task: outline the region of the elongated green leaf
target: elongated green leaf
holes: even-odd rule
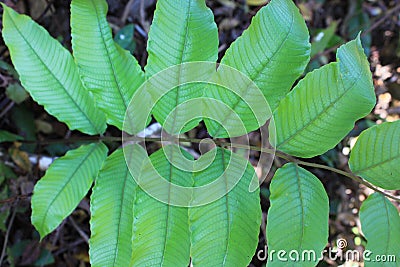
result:
[[[44,106],[47,112],[56,117],[61,121],[66,123],[71,130],[76,129],[88,134],[96,134],[103,133],[106,127],[104,114],[96,109],[93,100],[88,92],[83,86],[79,78],[78,70],[72,57],[68,51],[62,47],[60,43],[51,37],[46,30],[24,15],[20,15],[3,4],[4,11],[3,16],[3,37],[10,51],[12,61],[20,76],[21,83],[30,94],[35,101]]]
[[[55,229],[76,207],[91,187],[92,183],[103,163],[107,155],[107,147],[101,143],[82,146],[77,149],[69,151],[66,155],[54,161],[46,173],[36,185],[34,191],[32,198],[32,223],[39,232],[42,238]]]
[[[132,242],[131,238],[133,219],[133,211],[132,209],[137,185],[130,173],[126,164],[122,150],[120,148],[108,157],[99,173],[95,183],[91,197],[91,219],[90,224],[91,228],[90,249],[90,259],[92,267],[101,266],[129,266],[132,252]]]
[[[268,5],[259,10],[248,29],[230,46],[222,60],[221,63],[233,67],[247,75],[262,91],[272,110],[276,108],[279,102],[289,91],[294,82],[303,72],[309,60],[310,51],[309,34],[304,20],[298,9],[291,0],[272,0]]]
[[[22,137],[11,133],[7,131],[1,130],[0,131],[0,143],[5,142],[11,142],[23,139]]]
[[[203,186],[219,179],[219,182],[207,194],[219,194],[222,190],[221,198],[215,201],[202,206],[189,208],[189,218],[191,237],[191,254],[193,266],[248,266],[255,251],[257,243],[261,216],[261,211],[259,201],[259,189],[253,192],[249,192],[249,186],[256,178],[254,168],[240,156],[224,149],[218,149],[215,159],[207,169],[194,173],[195,187]],[[229,191],[229,188],[237,182],[233,189]],[[224,173],[228,167],[232,169],[228,172]],[[242,170],[239,166],[245,166]]]
[[[276,148],[292,155],[303,157],[311,157],[321,154],[334,147],[354,126],[355,121],[367,115],[375,105],[375,95],[368,63],[359,38],[339,47],[337,54],[338,61],[325,66],[308,74],[282,101],[274,114],[275,124],[270,124],[270,133],[275,134],[272,127],[276,126],[276,143],[272,140]]]
[[[93,93],[96,99],[96,103],[106,114],[108,123],[116,126],[121,129],[126,110],[133,95],[136,90],[144,81],[144,74],[135,58],[127,51],[126,51],[114,42],[111,30],[106,19],[107,9],[107,4],[105,0],[73,0],[71,4],[71,17],[72,41],[74,56],[79,68],[80,73],[85,84]]]
[[[321,182],[312,174],[306,170],[292,163],[288,163],[278,170],[273,177],[270,187],[270,199],[271,205],[268,212],[267,223],[268,261],[268,266],[315,266],[320,258],[321,253],[328,241],[328,228],[329,208],[328,197]],[[276,253],[281,250],[285,251],[286,255],[279,255],[288,261],[279,260]]]
[[[204,0],[189,0],[185,1],[177,0],[161,0],[157,2],[157,6],[149,34],[148,47],[148,62],[145,68],[147,76],[151,76],[170,67],[187,62],[204,61],[216,62],[218,55],[218,32],[217,27],[213,19],[213,14],[207,7]],[[159,100],[153,110],[153,114],[157,120],[163,125],[169,113],[177,106],[187,100],[201,96],[203,91],[203,85],[199,84],[180,85],[181,70],[174,68],[170,74],[170,84],[175,84],[178,80],[178,86],[168,93]],[[182,109],[176,112],[171,120],[175,120],[179,122],[180,118],[186,111]],[[187,125],[183,131],[186,131],[196,126],[201,119],[197,119]],[[173,122],[171,127],[175,127]],[[154,101],[158,101],[157,97]]]
[[[400,189],[400,121],[395,121],[397,122],[385,123],[372,127],[364,131],[357,140],[356,144],[351,152],[349,163],[351,171],[377,186],[387,189]]]
[[[360,209],[360,216],[362,231],[367,240],[366,252],[364,254],[364,258],[365,266],[399,266],[400,254],[400,219],[398,211],[387,198],[378,193],[374,193],[367,198],[363,203]]]
[[[310,50],[309,35],[305,22],[292,0],[272,0],[269,4],[260,10],[253,19],[248,29],[230,47],[220,63],[234,68],[242,73],[255,83],[255,87],[243,81],[237,82],[239,74],[232,75],[230,70],[221,65],[218,70],[220,76],[227,80],[229,88],[243,93],[239,94],[231,92],[222,86],[209,86],[205,92],[205,96],[220,100],[233,109],[223,112],[220,107],[210,104],[204,109],[209,109],[211,114],[218,114],[218,120],[205,119],[206,126],[211,135],[215,137],[229,137],[242,135],[246,133],[235,134],[234,127],[230,125],[231,121],[237,122],[237,118],[232,117],[233,112],[237,113],[247,132],[253,131],[264,125],[271,112],[277,107],[279,102],[289,91],[294,82],[303,72],[309,60]],[[261,109],[265,115],[261,117],[256,114]],[[268,104],[261,101],[263,94]]]
[[[141,189],[136,190],[136,196],[133,208],[134,218],[133,224],[132,241],[133,251],[130,266],[180,266],[185,267],[189,265],[190,255],[190,241],[188,221],[188,209],[185,207],[177,207],[161,202]],[[150,156],[151,163],[162,178],[174,184],[182,186],[192,186],[192,174],[181,170],[171,165],[167,158],[165,153],[169,153],[173,150],[165,149],[161,149]],[[137,178],[145,181],[153,179],[153,173],[146,164]],[[160,193],[164,195],[170,195],[175,193],[168,188],[160,188]],[[168,155],[172,158],[176,155]],[[186,152],[186,157],[190,157]]]

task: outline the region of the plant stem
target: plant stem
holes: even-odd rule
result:
[[[295,163],[295,164],[305,166],[322,169],[330,171],[349,178],[393,200],[400,202],[400,198],[391,195],[378,188],[354,174],[350,172],[348,172],[335,168],[320,164],[303,161],[280,151],[276,151],[275,149],[265,148],[242,144],[238,144],[224,141],[217,139],[213,139],[213,141],[217,146],[224,147],[233,147],[241,149],[247,149],[264,153],[273,154],[278,157],[287,161]],[[43,145],[47,144],[62,143],[91,142],[101,141],[108,142],[120,142],[124,141],[145,142],[143,141],[152,142],[159,142],[163,141],[180,142],[199,143],[204,139],[190,138],[171,139],[158,137],[141,137],[133,136],[128,138],[103,136],[101,137],[91,136],[89,137],[85,137],[65,139],[50,140],[46,141],[26,140],[18,141],[24,143],[35,143]]]
[[[16,206],[13,210],[11,217],[9,221],[6,233],[4,240],[3,246],[0,258],[0,265],[1,265],[5,257],[6,253],[7,245],[9,237],[10,232],[13,225],[14,220],[16,213],[17,209]]]

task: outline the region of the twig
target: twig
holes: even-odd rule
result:
[[[387,19],[389,17],[396,12],[400,10],[400,4],[397,4],[396,6],[386,12],[385,15],[384,15],[370,26],[370,27],[361,34],[361,36],[364,36],[376,28],[381,24],[385,22]]]
[[[36,19],[35,20],[35,21],[39,21],[39,23],[51,8],[53,3],[53,1],[47,1],[46,0],[47,4],[45,8],[38,18]]]
[[[20,200],[29,199],[32,195],[32,193],[25,195],[19,195],[12,197],[6,199],[0,200],[0,204],[11,203],[12,203],[16,202]]]
[[[2,263],[4,259],[6,252],[7,245],[9,237],[10,232],[13,224],[17,209],[15,208],[14,207],[12,215],[10,219],[8,227],[6,233],[3,246],[2,251],[0,258],[0,266],[2,266]]]
[[[121,24],[124,25],[128,16],[130,12],[131,7],[134,2],[134,0],[129,0],[129,1],[126,5],[122,16],[121,19]]]
[[[336,173],[349,178],[357,182],[362,184],[371,189],[377,192],[382,194],[387,197],[398,202],[400,202],[400,198],[398,198],[383,191],[366,181],[352,173],[351,173],[338,169],[324,165],[315,163],[307,162],[298,159],[286,154],[276,150],[275,155],[278,157],[297,164],[299,165],[311,167],[328,170],[332,172]],[[265,151],[261,148],[250,146],[252,150],[255,149],[260,149],[259,151],[263,152],[270,153],[270,152]]]
[[[85,242],[85,240],[81,239],[79,239],[74,242],[67,244],[66,246],[60,247],[60,249],[53,253],[53,256],[57,256],[72,248],[73,248]]]
[[[143,38],[147,39],[148,37],[148,35],[144,29],[139,26],[141,25],[135,24],[134,27],[136,30]]]
[[[75,228],[79,235],[84,239],[86,243],[89,243],[89,238],[87,234],[78,226],[71,216],[70,215],[69,220],[74,228]]]
[[[400,10],[400,3],[393,8],[388,11],[379,19],[367,29],[366,30],[362,32],[361,36],[363,37],[372,31],[387,20],[387,18],[396,12]],[[332,52],[333,52],[341,45],[336,45],[334,46],[329,48],[313,56],[310,60],[311,61],[321,56],[325,56]]]
[[[0,114],[0,118],[2,117],[14,106],[15,102],[11,101],[4,109]]]
[[[254,146],[239,144],[232,143],[223,141],[217,139],[213,139],[213,142],[217,145],[221,147],[231,147],[250,150],[257,151],[265,153],[274,154],[278,157],[297,164],[316,168],[328,170],[349,178],[364,185],[369,188],[386,196],[400,203],[400,198],[391,195],[379,189],[368,182],[355,175],[355,174],[331,167],[319,164],[307,162],[303,161],[284,153],[271,148],[265,148]],[[69,139],[67,140],[62,139],[56,140],[50,140],[53,142],[41,142],[41,144],[54,143],[69,143],[86,141],[88,142],[92,141],[93,142],[99,141],[110,142],[118,142],[125,141],[142,142],[144,141],[153,142],[170,141],[171,143],[186,142],[199,143],[204,139],[191,138],[167,139],[163,139],[160,137],[139,137],[135,136],[127,138],[117,137],[101,137],[91,136],[93,137]],[[36,143],[39,141],[26,140],[20,142],[31,143]]]
[[[52,241],[52,246],[55,247],[58,240],[60,236],[60,233],[65,223],[65,220],[63,220],[59,227],[57,227],[55,235]],[[50,254],[50,253],[46,255],[45,260],[41,265],[41,267],[42,267],[44,266],[44,262],[47,262],[52,254]]]
[[[312,61],[319,57],[328,55],[329,54],[332,52],[333,52],[341,45],[337,45],[330,47],[330,48],[323,51],[319,53],[318,53],[311,58],[310,61]]]

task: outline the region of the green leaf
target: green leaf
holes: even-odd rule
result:
[[[90,225],[91,229],[90,248],[90,260],[92,266],[129,266],[132,252],[132,243],[131,238],[133,219],[133,211],[132,209],[137,186],[127,167],[122,149],[118,149],[111,155],[106,160],[96,179],[91,198],[91,218]]]
[[[314,38],[314,40],[311,45],[311,58],[322,52],[326,49],[328,45],[335,33],[337,26],[337,22],[333,21],[328,28],[319,31]]]
[[[35,186],[32,198],[32,223],[38,231],[42,239],[53,230],[72,212],[87,193],[91,186],[93,181],[106,158],[108,149],[105,145],[101,143],[82,146],[77,149],[69,151],[66,155],[54,161],[50,166],[46,173]]]
[[[203,116],[208,131],[211,136],[221,138],[242,136],[263,126],[272,113],[262,92],[246,75],[239,71],[226,65],[220,65],[217,72],[211,77],[206,89],[203,105]],[[195,112],[187,112],[192,114]]]
[[[6,89],[6,93],[7,97],[16,103],[19,104],[26,100],[28,97],[29,96],[23,87],[18,83],[13,83],[15,84],[10,84]]]
[[[106,19],[107,9],[107,4],[105,0],[73,0],[71,4],[71,15],[72,43],[75,59],[77,63],[84,83],[94,95],[98,106],[106,113],[107,118],[107,122],[121,129],[124,119],[126,110],[133,95],[137,89],[144,81],[144,74],[135,58],[128,52],[115,43],[113,39],[111,30]]]
[[[0,143],[5,142],[11,142],[23,139],[21,136],[16,135],[4,130],[0,130]]]
[[[185,1],[175,0],[158,0],[152,24],[149,32],[148,47],[148,62],[145,68],[147,76],[151,76],[170,67],[187,62],[204,61],[215,62],[218,57],[218,30],[214,20],[213,14],[206,5],[204,0],[189,0]],[[179,81],[184,74],[177,68],[173,68],[169,76],[169,84],[179,83],[176,88],[167,88],[172,90],[163,96],[158,101],[159,95],[153,96],[153,100],[157,103],[153,110],[154,117],[163,125],[169,113],[180,104],[188,100],[202,96],[204,86],[201,84],[193,84],[181,85]],[[177,120],[176,124],[180,124],[180,117],[187,111],[184,109],[179,109],[170,120]],[[199,123],[200,119],[198,118],[189,123],[181,132],[189,130],[194,127]],[[176,127],[174,122],[167,131]],[[198,71],[202,71],[201,66]]]
[[[400,138],[400,121],[395,121],[397,122],[385,123],[374,126],[362,132],[351,152],[349,162],[349,166],[352,172],[377,186],[387,189],[400,189]]]
[[[335,146],[354,126],[355,121],[367,115],[375,105],[375,94],[368,62],[364,54],[359,37],[339,48],[337,54],[338,61],[325,66],[308,74],[281,102],[274,114],[275,123],[270,124],[271,141],[276,148],[291,155],[303,157],[311,157],[322,154]],[[276,126],[276,135],[274,130]]]
[[[365,31],[365,30],[370,28],[372,24],[368,13],[364,11],[364,0],[355,0],[350,2],[349,3],[348,12],[345,18],[341,27],[345,29],[346,35],[350,38],[354,38],[362,31],[364,31],[361,38],[361,40],[364,46],[365,52],[368,56],[370,53],[372,40],[371,31]]]
[[[268,259],[268,266],[314,266],[318,263],[321,253],[328,241],[328,230],[329,208],[328,197],[321,182],[312,174],[306,170],[292,163],[288,163],[278,170],[273,177],[270,187],[270,199],[271,205],[268,212],[267,223]],[[278,260],[276,252],[283,250],[287,253],[283,257],[288,260],[285,262]],[[296,256],[299,257],[295,263]]]
[[[246,74],[260,88],[268,102],[272,111],[276,108],[279,102],[289,91],[294,82],[303,72],[309,60],[310,51],[309,34],[304,20],[298,9],[291,0],[272,0],[268,5],[259,10],[248,29],[230,46],[222,60],[221,63],[232,67]]]
[[[310,50],[309,35],[305,22],[293,1],[286,0],[282,1],[273,0],[270,4],[259,10],[249,27],[230,47],[226,52],[218,69],[218,75],[226,81],[216,81],[220,86],[209,86],[205,91],[205,96],[219,100],[229,106],[232,110],[221,111],[221,106],[206,102],[207,118],[211,114],[217,114],[218,120],[208,119],[204,120],[210,135],[217,137],[230,137],[243,135],[261,127],[271,115],[270,113],[276,108],[279,102],[289,91],[293,83],[303,72],[309,59]],[[240,79],[239,71],[253,81],[254,85]],[[237,131],[237,121],[242,122],[246,131]],[[232,67],[239,73],[233,73],[225,65]],[[240,94],[229,91],[225,88],[241,92]],[[256,113],[262,111],[263,117]],[[263,101],[263,95],[267,102]],[[235,112],[238,116],[233,117]]]
[[[134,40],[134,24],[128,24],[122,28],[115,34],[114,41],[123,48],[127,50],[132,54],[135,50],[136,44]]]
[[[57,41],[50,36],[46,30],[24,15],[20,15],[6,5],[2,4],[4,10],[3,17],[3,38],[10,51],[12,61],[16,69],[20,75],[20,79],[23,86],[30,94],[35,101],[44,106],[47,112],[56,117],[61,121],[66,123],[71,130],[76,129],[88,134],[96,134],[103,133],[106,127],[104,114],[97,110],[89,93],[83,86],[79,78],[78,70],[70,53]]]
[[[0,162],[0,186],[4,181],[6,179],[13,179],[17,178],[16,174],[14,173],[10,167],[6,166],[4,162]]]
[[[14,67],[9,64],[3,60],[0,60],[0,69],[4,70],[6,72],[11,75],[16,79],[18,80],[19,79],[19,75],[14,68]]]
[[[365,200],[361,206],[360,211],[360,218],[362,231],[367,240],[366,252],[364,254],[365,266],[398,266],[398,262],[400,258],[400,219],[398,209],[386,198],[378,193],[374,193]],[[375,261],[377,256],[383,259],[382,255],[388,258],[390,255],[395,256],[395,262],[381,262]]]
[[[191,236],[191,254],[193,266],[248,266],[255,252],[257,244],[261,218],[260,197],[259,188],[253,192],[249,192],[249,185],[255,181],[258,182],[254,169],[245,159],[240,156],[225,149],[218,148],[215,158],[211,165],[205,170],[194,173],[195,186],[200,187],[215,182],[217,178],[219,182],[206,194],[209,195],[222,193],[220,199],[202,206],[189,208],[189,220]],[[227,172],[228,167],[232,169]],[[234,188],[229,191],[232,186]]]
[[[133,209],[134,214],[132,240],[133,251],[130,266],[181,266],[185,267],[189,265],[190,257],[190,239],[188,221],[188,208],[173,206],[158,200],[141,189],[137,189]],[[139,175],[137,173],[137,179],[147,181],[154,179],[154,173],[150,170],[154,167],[162,178],[174,184],[182,186],[192,186],[192,174],[181,170],[173,166],[168,160],[165,153],[170,153],[177,150],[172,150],[167,147],[159,150],[150,156],[151,163],[147,161]],[[175,193],[169,188],[160,188],[161,194],[170,196]],[[186,152],[185,157],[191,157]],[[175,157],[172,153],[169,156]]]

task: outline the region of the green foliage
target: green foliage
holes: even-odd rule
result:
[[[218,32],[217,27],[213,19],[213,14],[207,7],[204,1],[191,0],[185,1],[172,0],[170,1],[158,1],[151,29],[149,33],[148,48],[148,62],[145,68],[146,74],[149,77],[170,67],[186,62],[205,61],[215,62],[218,57]],[[177,106],[185,101],[202,96],[204,87],[200,84],[184,84],[175,88],[163,96],[153,109],[153,116],[163,125],[169,113]],[[171,119],[178,124],[183,124],[179,120],[185,110],[178,110]],[[179,81],[182,71],[177,70],[168,78],[175,81]],[[186,131],[195,127],[201,119],[197,119],[188,123],[184,130]],[[172,129],[176,125],[171,125]]]
[[[328,240],[328,230],[329,208],[328,197],[321,182],[312,174],[306,170],[292,163],[288,163],[281,168],[275,173],[270,186],[271,194],[270,198],[271,206],[269,210],[267,225],[267,237],[270,256],[268,266],[280,266],[283,264],[277,258],[277,252],[283,250],[287,252],[296,251],[299,255],[300,260],[303,255],[306,260],[302,261],[297,260],[296,266],[312,266],[311,261],[315,265],[319,262],[314,259],[318,259]],[[315,253],[316,257],[310,256],[310,260],[305,252],[311,250]],[[283,256],[291,262],[289,255]],[[293,254],[292,257],[296,258]]]
[[[188,223],[188,208],[175,206],[162,202],[148,194],[144,190],[138,189],[136,192],[135,201],[133,207],[134,216],[132,240],[133,251],[130,266],[188,266],[190,258],[190,235]],[[192,175],[171,165],[165,155],[176,157],[176,151],[167,148],[168,146],[152,154],[149,161],[144,166],[142,170],[144,170],[152,165],[162,177],[173,184],[184,186],[190,186],[193,184]],[[151,171],[141,171],[138,179],[145,180],[151,179],[153,175]],[[162,188],[165,195],[169,198],[176,193],[170,187]],[[187,153],[185,157],[191,157]]]
[[[29,92],[33,99],[43,106],[49,113],[68,125],[71,130],[76,129],[88,134],[96,134],[103,133],[106,127],[104,114],[98,111],[90,94],[84,87],[78,75],[78,70],[70,53],[57,41],[50,36],[46,30],[34,22],[28,17],[17,13],[3,4],[4,11],[3,16],[3,38],[8,45],[13,63],[20,76],[21,82],[25,89]]]
[[[107,158],[96,179],[91,196],[90,206],[91,210],[91,219],[90,224],[91,228],[90,249],[90,257],[92,266],[128,266],[130,257],[132,252],[131,237],[128,233],[132,232],[133,212],[132,206],[137,186],[132,177],[127,167],[122,150],[118,149]]]
[[[15,84],[11,84],[7,87],[6,92],[7,97],[14,101],[15,103],[19,104],[23,102],[27,97],[28,99],[28,95],[27,93],[22,86],[17,83],[13,83]]]
[[[308,31],[300,13],[292,1],[273,1],[271,4],[260,10],[254,18],[248,29],[230,46],[220,64],[227,65],[245,74],[262,92],[272,110],[276,108],[279,102],[289,91],[295,80],[302,74],[309,59],[310,48]],[[231,88],[237,87],[244,92],[240,96],[233,93],[220,86],[212,89],[205,90],[205,96],[219,100],[233,108],[245,125],[247,132],[260,128],[267,120],[255,120],[246,104],[250,104],[252,100],[261,103],[260,97],[250,90],[252,87],[242,81],[231,81]],[[226,132],[221,128],[225,127],[229,128],[228,122],[232,118],[231,113],[220,114],[219,120],[222,124],[206,118],[205,122],[208,130],[213,137],[232,137],[232,131]],[[237,75],[229,73],[229,69],[221,65],[218,70],[219,75],[228,82],[232,79],[237,79]],[[252,111],[267,108],[263,107],[255,107]],[[218,113],[217,108],[211,112]],[[239,133],[238,136],[246,133]],[[263,112],[268,113],[268,109]]]
[[[0,130],[0,143],[5,142],[11,142],[23,139],[22,137],[11,133],[3,130]]]
[[[362,133],[358,139],[351,153],[349,164],[351,171],[370,182],[380,187],[387,189],[400,189],[400,135],[400,121],[389,123],[385,123],[371,127]]]
[[[363,203],[360,209],[360,218],[362,226],[362,230],[368,242],[366,248],[370,252],[366,254],[370,260],[364,266],[398,266],[398,262],[375,262],[377,256],[385,256],[394,255],[398,261],[400,257],[400,220],[399,213],[396,207],[394,207],[390,201],[383,196],[377,193],[374,193],[367,198]]]
[[[310,58],[310,50],[309,35],[305,22],[297,8],[292,1],[273,1],[257,13],[248,29],[230,46],[221,62],[238,70],[244,73],[261,89],[271,108],[273,110],[277,107],[280,100],[288,93],[296,79],[302,74]]]
[[[317,156],[336,146],[354,126],[355,121],[367,115],[376,103],[369,67],[359,36],[338,49],[336,61],[307,74],[290,92],[291,87],[302,74],[312,53],[320,52],[327,44],[326,40],[310,49],[309,35],[304,21],[292,0],[274,0],[259,10],[248,29],[230,46],[217,69],[218,31],[211,12],[202,0],[158,0],[148,42],[148,61],[144,73],[135,58],[116,43],[106,19],[107,5],[105,0],[73,0],[71,6],[73,56],[35,22],[3,5],[3,36],[22,84],[29,94],[50,113],[73,129],[92,135],[104,133],[107,123],[130,133],[137,133],[145,129],[152,113],[169,134],[189,131],[203,119],[211,136],[228,138],[242,135],[259,128],[272,116],[269,127],[272,146],[290,156],[309,157]],[[91,196],[91,219],[90,258],[92,266],[188,266],[189,262],[194,266],[248,266],[256,249],[261,217],[259,189],[251,190],[258,181],[253,168],[243,157],[224,148],[214,148],[196,160],[177,145],[165,145],[149,157],[143,146],[126,144],[107,157],[107,147],[100,142],[79,147],[56,160],[35,187],[32,199],[32,222],[43,238],[57,227],[73,210],[95,182]],[[300,161],[294,160],[276,171],[270,187],[271,206],[267,220],[267,242],[270,250],[295,250],[301,255],[303,251],[313,250],[317,258],[328,241],[328,198],[322,185],[314,175],[299,166]],[[349,164],[352,171],[373,184],[388,189],[399,189],[399,121],[374,127],[362,133],[351,155]],[[399,253],[399,214],[383,195],[374,194],[362,205],[361,218],[369,249],[377,253]],[[1,141],[13,141],[19,138],[2,131],[0,137]],[[287,266],[288,262],[280,262],[270,256],[268,265]],[[312,259],[295,265],[310,266],[317,264],[317,259]],[[189,63],[203,61],[200,68],[192,68]],[[326,31],[330,36],[333,28]]]
[[[234,186],[232,190],[216,201],[203,206],[195,207],[189,209],[189,220],[191,236],[192,266],[247,266],[253,255],[257,244],[258,236],[258,230],[261,218],[261,211],[259,203],[259,189],[253,192],[249,192],[249,186],[256,177],[253,167],[240,156],[225,149],[218,149],[215,159],[209,167],[203,171],[194,174],[194,182],[195,186],[202,186],[209,184],[222,177],[223,181],[212,188],[212,190],[226,192],[228,187],[235,181],[235,177],[240,178]],[[238,167],[244,163],[246,167],[244,170]],[[233,167],[231,171],[226,172],[228,167]],[[208,192],[210,195],[215,192]]]
[[[106,157],[108,149],[103,143],[98,143],[79,147],[78,149],[69,151],[66,155],[58,159],[51,165],[46,174],[36,185],[32,199],[32,223],[39,232],[42,238],[55,229],[62,221],[66,217],[72,212],[87,193],[91,186],[94,179],[97,175]]]
[[[328,45],[334,36],[337,26],[337,22],[333,21],[330,26],[326,29],[319,31],[315,38],[314,42],[311,45],[311,55],[309,56],[313,57],[322,52],[326,49]]]
[[[106,1],[82,0],[74,0],[71,4],[71,20],[72,42],[75,60],[79,68],[79,72],[85,85],[93,94],[96,100],[96,105],[103,110],[107,118],[107,122],[121,129],[125,115],[126,110],[132,97],[136,90],[144,82],[144,75],[136,59],[127,51],[123,49],[114,42],[110,28],[106,19],[107,5]]]
[[[355,121],[369,114],[375,104],[375,98],[369,66],[361,45],[360,38],[356,39],[338,48],[337,57],[338,62],[331,63],[306,75],[282,101],[274,114],[275,124],[270,125],[271,132],[273,133],[272,127],[276,127],[276,141],[273,145],[278,149],[292,155],[308,158],[322,154],[335,146],[339,141],[345,137],[354,126]],[[319,138],[318,145],[315,144],[315,137]],[[352,104],[357,98],[357,105]]]
[[[127,50],[128,50],[132,55],[136,47],[136,44],[134,38],[134,24],[128,24],[119,30],[116,34],[114,38],[115,42],[123,48]]]

